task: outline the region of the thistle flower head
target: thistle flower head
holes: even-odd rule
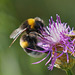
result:
[[[52,16],[51,19],[49,21],[49,26],[44,27],[44,31],[42,33],[41,37],[39,37],[37,38],[41,41],[37,44],[46,50],[40,52],[47,53],[47,56],[41,60],[37,62],[33,63],[34,64],[40,63],[41,62],[47,58],[49,56],[50,57],[46,63],[45,65],[49,64],[49,65],[48,69],[51,70],[52,70],[54,66],[58,68],[62,67],[65,68],[70,67],[68,68],[72,67],[73,63],[74,65],[73,60],[71,57],[71,56],[75,56],[75,41],[74,37],[73,39],[69,36],[72,35],[70,36],[75,36],[75,33],[72,31],[74,31],[72,27],[72,30],[69,26],[69,24],[67,27],[67,23],[62,23],[59,15],[56,14],[56,22],[54,22]],[[72,61],[72,65],[71,63]]]

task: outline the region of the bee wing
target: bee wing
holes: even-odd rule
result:
[[[43,23],[45,22],[40,18],[38,17],[33,18],[38,21],[41,21]]]
[[[67,36],[71,37],[75,37],[75,31],[74,29],[71,33],[73,34],[64,34]]]
[[[22,29],[20,28],[18,28],[12,32],[10,36],[10,38],[11,38],[15,39],[22,31]]]
[[[73,30],[73,33],[75,33],[75,30]]]
[[[43,53],[33,51],[30,53],[28,53],[28,55],[35,58],[39,58],[43,55],[45,54]]]
[[[30,55],[31,56],[37,58],[39,58],[43,55],[45,54],[40,52],[34,51],[32,51]],[[44,49],[38,46],[35,46],[35,50],[41,51],[45,50]]]
[[[11,47],[11,46],[21,34],[22,33],[28,28],[23,29],[19,28],[15,30],[11,33],[10,38],[13,38],[14,39],[10,45],[9,47]]]
[[[71,37],[75,37],[75,35],[67,34],[64,35]]]
[[[28,48],[27,51],[25,48],[24,50],[28,55],[35,58],[40,58],[43,54],[44,56],[44,53],[35,51],[33,51],[34,49],[39,51],[43,51],[44,49],[38,46],[35,46],[35,48],[31,50],[29,48],[30,52],[27,52]]]

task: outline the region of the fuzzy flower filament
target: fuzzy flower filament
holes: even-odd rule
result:
[[[73,27],[71,31],[71,27],[70,29],[69,24],[67,27],[67,23],[62,23],[59,15],[56,14],[56,22],[54,22],[52,16],[51,19],[49,21],[49,26],[44,27],[44,30],[46,31],[42,31],[42,33],[41,37],[39,37],[37,38],[41,41],[37,44],[46,50],[40,52],[47,53],[47,56],[41,60],[37,62],[36,62],[32,64],[37,64],[41,62],[47,58],[49,56],[50,57],[46,63],[45,65],[49,64],[49,65],[48,69],[51,70],[53,69],[53,67],[61,68],[65,69],[63,68],[71,68],[74,64],[74,59],[73,59],[69,56],[75,56],[75,38],[71,39],[73,38],[69,36],[71,35],[72,37],[72,35],[75,36],[75,32],[74,34],[73,30],[74,32]]]

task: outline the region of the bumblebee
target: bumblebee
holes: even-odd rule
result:
[[[17,38],[24,32],[26,32],[28,34],[33,31],[34,31],[41,34],[41,28],[43,30],[44,25],[44,21],[38,17],[34,17],[36,18],[31,18],[26,20],[26,21],[22,23],[20,27],[15,30],[11,33],[10,38],[14,39],[14,40],[11,44],[10,46],[14,43]]]
[[[28,34],[23,34],[20,39],[20,45],[24,50],[27,54],[33,57],[39,57],[43,55],[44,53],[33,51],[34,50],[38,50],[43,51],[44,49],[38,46],[37,43],[37,37],[34,33],[30,33]],[[31,49],[33,50],[28,50]]]
[[[42,55],[43,53],[33,51],[28,49],[29,48],[35,50],[42,50],[40,51],[44,50],[44,49],[38,46],[37,45],[37,41],[38,43],[37,39],[36,35],[37,37],[37,34],[41,34],[41,28],[43,31],[44,24],[43,20],[38,17],[34,17],[36,18],[32,18],[28,19],[22,23],[20,27],[15,30],[11,33],[10,38],[14,39],[10,46],[8,47],[10,47],[21,34],[24,33],[21,37],[20,40],[20,45],[24,50],[27,54],[33,57],[38,57]]]
[[[75,39],[75,35],[65,34],[67,36],[71,37],[72,40]],[[75,30],[71,31],[75,34]]]

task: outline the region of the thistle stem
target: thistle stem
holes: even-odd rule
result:
[[[73,71],[72,73],[71,69],[66,69],[68,70],[65,70],[67,75],[73,75]]]

